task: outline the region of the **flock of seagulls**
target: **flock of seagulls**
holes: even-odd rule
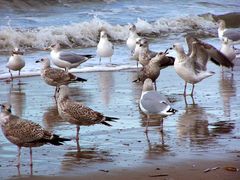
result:
[[[225,29],[225,21],[219,21],[219,27],[218,31],[222,46],[220,50],[190,35],[186,36],[186,40],[188,48],[188,53],[185,53],[183,46],[179,43],[176,43],[163,52],[155,52],[149,49],[149,41],[145,38],[139,36],[135,25],[131,25],[129,29],[129,36],[126,43],[131,52],[131,56],[142,66],[140,70],[137,74],[138,78],[135,82],[139,81],[143,82],[142,94],[139,100],[139,106],[142,112],[147,115],[147,125],[145,131],[146,133],[148,129],[148,122],[151,115],[157,115],[166,116],[174,114],[177,110],[173,109],[171,104],[165,96],[157,92],[156,80],[158,79],[161,69],[171,66],[175,68],[177,74],[185,81],[184,92],[184,96],[187,95],[186,91],[187,83],[192,84],[192,90],[190,95],[193,96],[195,84],[215,73],[207,70],[207,64],[209,60],[218,65],[230,68],[234,66],[234,60],[236,57],[235,50],[233,46],[233,40],[236,44],[239,32]],[[75,68],[94,56],[89,54],[84,55],[62,51],[59,42],[46,48],[51,50],[50,54],[52,62],[59,68],[51,67],[49,58],[43,58],[35,62],[41,64],[41,76],[45,83],[55,87],[54,97],[55,97],[59,115],[65,120],[71,124],[73,124],[77,126],[76,137],[78,150],[80,149],[79,144],[79,136],[80,126],[88,126],[96,124],[102,124],[108,126],[112,126],[108,122],[113,122],[119,118],[107,116],[84,105],[70,98],[68,84],[78,82],[84,82],[88,80],[76,76],[72,73],[68,72],[70,68]],[[7,103],[1,103],[0,123],[4,134],[10,142],[18,146],[18,167],[20,164],[20,151],[21,147],[30,147],[30,165],[32,165],[32,147],[37,147],[49,143],[55,145],[62,145],[63,142],[71,140],[67,138],[62,138],[46,130],[39,125],[31,121],[25,120],[11,113],[11,106]],[[114,52],[113,44],[109,41],[107,32],[104,29],[100,34],[100,39],[97,48],[97,54],[99,57],[99,63],[101,63],[101,58],[106,57],[111,58]],[[12,79],[13,77],[11,71],[19,71],[19,77],[21,69],[26,65],[23,59],[23,53],[17,47],[13,52],[6,66],[9,70]],[[176,57],[168,56],[170,50],[176,50]]]

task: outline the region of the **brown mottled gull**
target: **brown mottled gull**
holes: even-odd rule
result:
[[[51,67],[50,64],[50,60],[46,58],[42,58],[41,60],[36,61],[36,63],[41,63],[42,65],[41,72],[41,76],[43,79],[48,85],[55,86],[56,88],[61,85],[66,85],[70,83],[79,82],[83,82],[88,80],[75,76],[73,73],[67,72],[61,69]],[[56,90],[55,88],[55,92],[54,97],[56,94]]]
[[[149,43],[147,39],[143,38],[140,40],[139,51],[139,63],[143,66],[147,65],[151,59],[157,55],[157,52],[151,51],[149,48]]]
[[[58,146],[63,144],[62,143],[65,141],[69,141],[71,139],[63,138],[59,137],[59,136],[48,131],[43,128],[38,124],[31,121],[26,120],[19,118],[21,117],[16,116],[11,113],[11,106],[6,103],[2,103],[4,104],[0,104],[1,107],[0,122],[2,129],[3,133],[8,140],[12,143],[18,146],[18,162],[17,166],[20,166],[21,147],[29,147],[30,149],[30,166],[32,166],[32,147],[38,147],[48,143]]]
[[[164,54],[163,52],[157,53],[157,55],[150,60],[148,64],[144,66],[138,75],[138,79],[133,81],[134,82],[140,81],[144,82],[146,80],[144,79],[150,78],[153,82],[155,86],[155,90],[157,89],[156,85],[156,81],[160,74],[160,70],[169,66],[172,66],[174,63],[174,58],[170,56],[166,56],[167,52],[167,49]]]
[[[77,124],[77,130],[76,139],[78,143],[79,138],[79,134],[80,126],[88,126],[98,124],[102,124],[108,126],[112,126],[106,121],[113,121],[119,118],[104,116],[103,114],[83,105],[82,103],[72,100],[69,96],[69,88],[65,85],[61,85],[58,89],[57,101],[58,111],[61,117],[65,120],[73,124]]]

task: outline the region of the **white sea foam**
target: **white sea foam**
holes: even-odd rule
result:
[[[136,66],[130,65],[116,65],[118,66],[112,65],[97,65],[99,66],[89,67],[84,67],[80,69],[74,68],[76,69],[72,69],[68,72],[76,73],[91,72],[114,71],[126,70],[130,70],[134,71],[137,70]],[[40,70],[38,69],[39,70],[21,72],[21,77],[27,77],[36,76],[40,76]],[[7,72],[0,75],[0,80],[6,79],[10,77],[9,72],[8,74]],[[13,73],[13,77],[18,77],[18,74],[14,72]]]
[[[111,24],[95,16],[93,19],[89,21],[76,23],[62,26],[57,26],[43,27],[27,29],[14,29],[10,27],[2,27],[0,30],[0,45],[1,51],[10,51],[14,47],[19,46],[25,49],[42,49],[46,47],[55,42],[59,42],[69,47],[77,46],[86,47],[91,47],[96,46],[98,41],[99,35],[99,31],[103,28],[107,30],[110,36],[112,41],[125,41],[128,35],[128,25],[118,25]],[[139,32],[146,36],[151,36],[152,32],[153,34],[161,36],[162,33],[166,35],[171,35],[171,33],[175,33],[184,32],[189,30],[193,30],[200,33],[215,33],[216,25],[211,21],[199,16],[193,16],[189,17],[184,17],[168,19],[166,18],[161,18],[153,22],[148,22],[142,19],[138,19],[135,23]]]

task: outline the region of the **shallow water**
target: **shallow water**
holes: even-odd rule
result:
[[[157,51],[164,51],[176,42],[184,42],[184,35],[192,33],[219,48],[220,44],[217,35],[217,27],[213,19],[222,14],[237,12],[237,14],[228,14],[219,17],[231,20],[231,27],[239,27],[239,2],[233,0],[221,4],[215,0],[210,2],[200,1],[156,1],[84,1],[79,2],[66,0],[58,1],[43,1],[39,5],[30,0],[23,0],[21,4],[17,3],[12,4],[5,0],[0,3],[0,36],[0,102],[9,101],[13,107],[13,113],[38,123],[57,134],[74,139],[59,147],[48,145],[33,149],[33,175],[84,175],[88,173],[106,169],[130,168],[148,165],[160,160],[166,164],[187,159],[220,159],[239,156],[240,102],[240,81],[239,66],[232,72],[221,73],[221,69],[210,63],[209,70],[216,71],[215,75],[196,85],[194,103],[191,97],[187,97],[187,106],[182,95],[183,87],[183,82],[176,74],[173,68],[163,69],[158,82],[158,89],[169,98],[178,112],[174,115],[164,119],[162,135],[159,126],[162,120],[159,116],[151,119],[148,137],[144,134],[146,118],[139,110],[138,103],[141,92],[142,85],[131,83],[136,77],[136,62],[130,58],[130,53],[125,44],[125,40],[128,33],[128,23],[135,23],[140,33],[151,40],[150,48]],[[88,79],[87,83],[70,85],[72,98],[81,102],[92,108],[110,116],[115,116],[120,118],[111,128],[100,125],[88,127],[82,127],[80,131],[80,143],[81,151],[77,153],[77,146],[75,140],[76,127],[62,120],[58,115],[55,102],[52,96],[55,88],[47,86],[38,76],[22,78],[20,84],[17,79],[10,83],[4,80],[10,76],[5,66],[9,53],[13,47],[18,45],[26,51],[24,56],[26,65],[22,72],[23,76],[39,75],[39,66],[34,62],[43,57],[49,57],[49,53],[41,49],[56,41],[58,41],[65,45],[65,50],[83,53],[95,54],[98,37],[98,30],[102,27],[107,29],[115,46],[115,52],[112,59],[114,64],[110,65],[108,59],[104,59],[102,65],[98,65],[98,56],[92,59],[72,71],[77,72],[80,77]],[[16,161],[17,148],[6,140],[0,132],[0,179],[12,178],[18,175],[18,170],[14,165]],[[23,148],[22,159],[21,175],[26,176],[30,175],[29,160],[29,150]],[[174,56],[174,52],[169,53]]]
[[[102,125],[97,125],[89,127],[80,127],[80,152],[77,151],[77,145],[75,141],[76,127],[62,120],[58,115],[55,102],[52,96],[55,89],[45,85],[39,77],[23,78],[20,86],[17,79],[11,85],[1,81],[2,90],[0,96],[2,101],[9,101],[13,106],[13,113],[25,118],[30,119],[40,124],[49,130],[65,137],[74,139],[59,147],[48,145],[33,149],[33,175],[84,175],[88,173],[121,168],[130,168],[144,166],[160,160],[165,164],[193,158],[208,159],[226,159],[239,154],[239,133],[240,123],[239,119],[240,113],[239,109],[240,105],[240,79],[239,69],[233,72],[226,72],[222,74],[221,69],[210,63],[210,70],[214,70],[217,74],[196,85],[194,103],[192,99],[187,97],[187,106],[182,95],[183,81],[177,76],[171,76],[175,73],[173,67],[163,70],[158,81],[158,90],[167,96],[178,111],[175,115],[165,118],[163,122],[163,135],[160,131],[161,117],[151,117],[148,137],[144,133],[146,121],[146,117],[139,111],[138,102],[141,92],[142,85],[133,83],[137,72],[126,71],[114,72],[102,72],[80,73],[79,76],[88,79],[86,83],[70,85],[72,98],[84,104],[109,116],[113,116],[121,118],[116,122],[112,122],[112,127],[106,127]],[[0,177],[5,178],[17,176],[18,172],[15,166],[16,160],[17,148],[6,140],[1,133],[0,137],[1,141],[0,148],[1,168]],[[22,148],[22,166],[20,170],[21,175],[26,176],[30,174],[28,149]],[[172,77],[170,81],[165,77]]]

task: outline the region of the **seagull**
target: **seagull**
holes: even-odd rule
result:
[[[182,45],[178,43],[174,44],[172,49],[176,50],[177,55],[174,63],[174,67],[176,71],[177,74],[185,81],[184,92],[184,96],[186,96],[186,91],[187,83],[189,83],[193,85],[192,90],[190,95],[193,96],[193,93],[195,84],[201,81],[206,78],[211,76],[216,73],[211,71],[207,71],[207,66],[206,66],[209,59],[216,64],[228,67],[232,67],[233,65],[231,61],[229,61],[227,57],[221,53],[221,52],[211,45],[203,42],[199,40],[198,39],[188,35],[186,38],[187,43],[189,51],[188,54],[185,53]]]
[[[137,39],[140,38],[138,34],[137,33],[136,26],[133,24],[131,24],[129,28],[129,36],[126,42],[126,43],[128,47],[131,51],[131,53],[132,55],[135,49]]]
[[[151,59],[148,64],[144,66],[138,75],[138,79],[133,81],[134,82],[142,81],[143,82],[146,80],[144,79],[150,78],[153,82],[155,86],[154,86],[156,91],[157,88],[156,83],[156,81],[160,74],[160,70],[166,68],[166,67],[174,65],[174,60],[176,59],[170,56],[166,56],[168,53],[168,48],[164,53],[162,52],[157,53],[156,56]]]
[[[232,44],[228,38],[227,37],[223,37],[222,41],[221,42],[221,47],[220,52],[223,53],[234,65],[234,61],[236,58],[236,53],[234,48]],[[233,71],[233,66],[232,69]]]
[[[218,19],[218,36],[221,41],[223,40],[223,37],[227,37],[231,42],[231,43],[235,44],[239,44],[240,42],[240,29],[232,29],[234,28],[230,29],[226,28],[226,24],[225,21],[220,19],[219,21]]]
[[[78,67],[81,64],[87,61],[88,59],[93,58],[93,55],[88,55],[90,54],[84,55],[82,55],[71,52],[67,52],[61,51],[61,47],[59,43],[55,43],[57,44],[53,44],[47,48],[45,48],[45,50],[49,50],[50,48],[51,52],[50,55],[54,64],[59,67],[65,69],[65,71],[68,71],[69,69]]]
[[[97,46],[97,53],[100,58],[99,59],[99,65],[101,62],[101,58],[104,57],[109,57],[110,59],[110,64],[111,62],[111,58],[114,52],[114,47],[112,43],[108,40],[108,36],[106,31],[101,31],[100,34],[100,38],[99,42]]]
[[[83,105],[82,103],[72,100],[69,96],[69,88],[65,85],[61,85],[58,89],[57,101],[58,111],[60,116],[65,120],[72,124],[78,125],[77,126],[77,131],[76,138],[78,146],[78,150],[79,148],[79,134],[80,126],[88,126],[98,124],[102,124],[107,126],[111,126],[108,122],[114,121],[115,120],[119,118],[105,116],[101,113],[94,110],[88,107]]]
[[[144,82],[142,91],[139,103],[140,108],[142,112],[144,112],[147,116],[147,125],[145,131],[146,133],[148,130],[148,122],[149,124],[150,115],[157,115],[166,116],[174,114],[177,110],[176,110],[172,108],[170,103],[166,97],[162,95],[158,92],[154,90],[153,86],[153,82],[150,78],[146,78]]]
[[[41,60],[37,60],[36,63],[41,63],[42,65],[41,72],[41,76],[46,83],[51,86],[55,86],[56,87],[55,90],[54,97],[56,97],[56,93],[57,87],[59,87],[61,85],[66,85],[70,83],[79,82],[84,82],[88,80],[75,76],[73,73],[67,72],[61,69],[51,67],[50,64],[50,60],[47,58],[42,58]]]
[[[137,64],[137,67],[138,69],[139,57],[140,46],[142,38],[138,37],[140,38],[136,38],[136,42],[135,49],[133,51],[132,58],[136,60]]]
[[[12,80],[13,80],[13,76],[11,72],[11,70],[16,71],[18,71],[18,76],[20,76],[20,72],[23,67],[25,66],[25,62],[22,56],[23,54],[22,50],[21,52],[19,48],[15,48],[12,52],[8,62],[6,66],[9,70],[10,75]]]
[[[142,38],[140,42],[139,55],[139,63],[143,66],[147,65],[151,59],[157,55],[157,52],[151,51],[149,48],[149,43],[147,39],[143,38]]]
[[[38,124],[31,121],[25,120],[11,113],[11,107],[12,106],[7,103],[2,103],[4,104],[0,104],[1,109],[0,118],[0,122],[2,129],[3,133],[7,139],[18,147],[18,162],[17,166],[20,167],[20,162],[21,148],[24,147],[29,147],[30,149],[30,166],[32,166],[33,165],[32,160],[32,147],[38,147],[48,143],[58,146],[64,144],[61,144],[65,141],[70,141],[70,139],[64,138],[59,137],[59,136],[48,131],[43,128]]]

